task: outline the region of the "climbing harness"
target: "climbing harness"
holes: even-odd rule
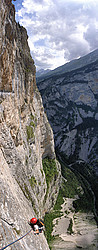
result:
[[[21,237],[13,242],[12,242],[4,247],[0,249],[1,250],[5,249],[9,246],[17,242],[23,238],[30,233],[33,229],[31,229],[31,230]]]

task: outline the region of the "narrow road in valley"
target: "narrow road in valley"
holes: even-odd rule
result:
[[[91,213],[88,214],[84,213],[75,213],[73,206],[73,200],[76,200],[74,199],[68,198],[64,198],[64,202],[62,205],[61,211],[63,214],[62,216],[55,219],[54,219],[53,223],[54,225],[52,235],[55,236],[55,240],[51,243],[51,246],[52,250],[77,250],[78,248],[90,250],[97,250],[98,246],[97,237],[98,239],[98,231],[96,223],[94,219],[94,215]],[[72,233],[69,231],[68,230],[70,222],[71,219],[72,221]]]

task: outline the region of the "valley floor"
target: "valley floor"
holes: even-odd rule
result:
[[[82,249],[93,250],[97,250],[98,248],[98,231],[97,227],[93,214],[89,213],[90,214],[84,213],[79,213],[81,212],[75,213],[75,212],[72,204],[75,199],[67,198],[65,199],[64,197],[64,204],[63,202],[61,212],[62,210],[63,214],[61,217],[54,219],[53,223],[54,225],[52,235],[56,236],[55,237],[55,239],[51,244],[51,246],[52,250],[70,250],[74,249],[75,250],[80,248]],[[68,229],[71,222],[71,225],[68,233],[68,230]]]

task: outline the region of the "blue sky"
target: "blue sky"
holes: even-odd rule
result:
[[[23,1],[22,0],[18,0],[14,1],[12,0],[12,2],[15,6],[16,11],[18,11],[21,7],[22,9],[22,3]]]
[[[33,59],[34,59],[37,69],[43,68],[46,69],[48,68],[53,69],[69,61],[80,57],[87,54],[92,51],[98,48],[98,0],[18,0],[14,1],[16,2],[12,1],[15,5],[16,11],[16,20],[27,29],[28,37],[29,35],[28,41]]]

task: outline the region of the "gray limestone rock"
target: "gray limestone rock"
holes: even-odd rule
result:
[[[58,194],[60,183],[60,177],[61,173],[60,169],[60,165],[56,160],[54,148],[54,142],[53,133],[44,110],[41,97],[36,85],[35,64],[30,54],[30,50],[28,46],[28,37],[25,29],[15,22],[15,14],[14,5],[12,5],[11,0],[7,1],[0,1],[0,25],[2,22],[0,34],[1,37],[0,42],[0,118],[0,247],[4,246],[25,234],[31,229],[28,222],[33,216],[40,217],[42,218],[45,214],[45,212],[52,208],[55,203]],[[49,249],[49,248],[43,232],[40,236],[34,236],[33,230],[29,235],[10,247],[13,249]],[[50,184],[46,201],[45,202],[45,197],[47,190],[47,185],[42,163],[42,158],[48,157],[55,160],[58,174],[56,179],[53,178]]]

